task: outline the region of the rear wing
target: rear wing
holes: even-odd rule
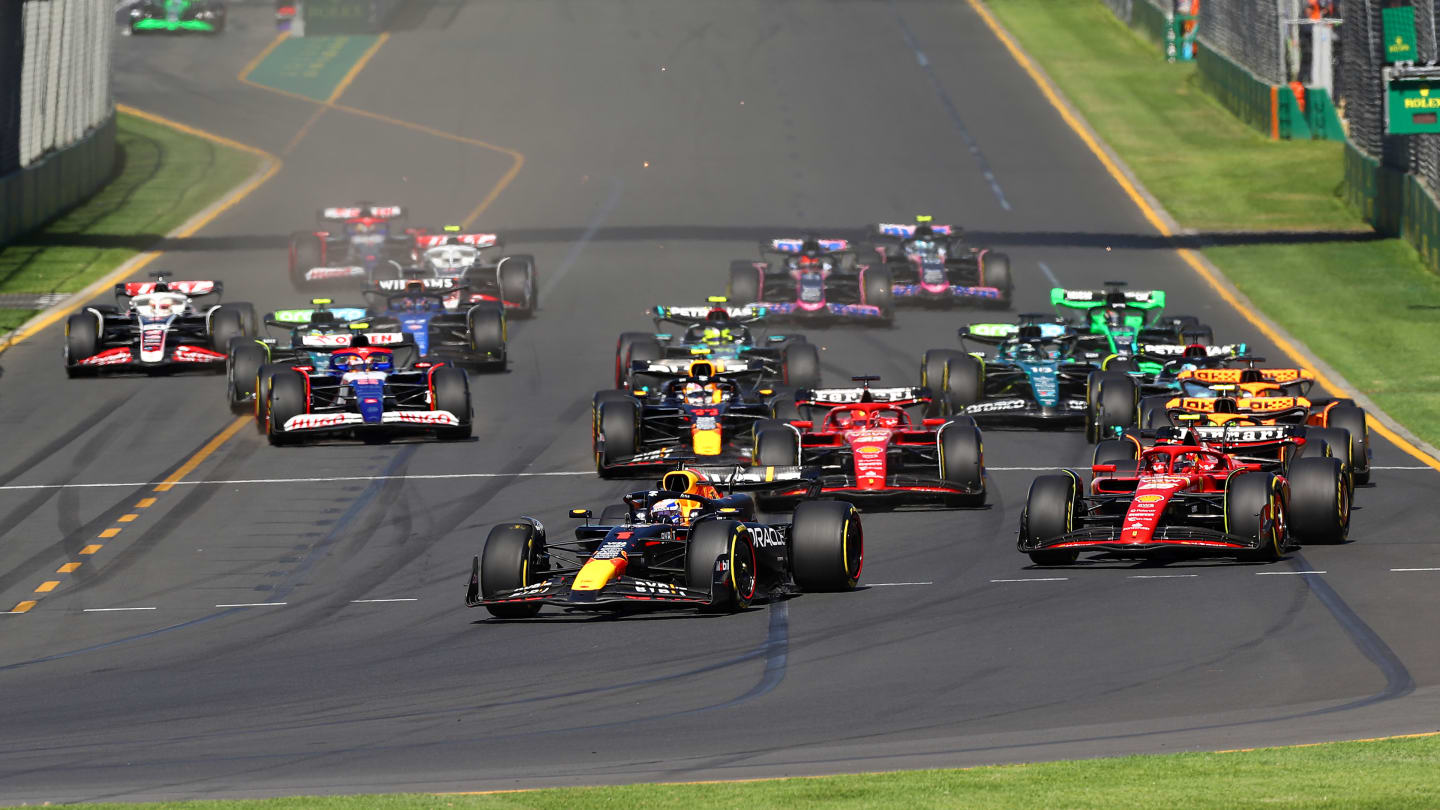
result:
[[[203,281],[193,280],[191,281],[134,282],[116,284],[114,288],[114,294],[117,298],[151,294],[157,291],[162,284],[171,292],[175,292],[194,297],[204,295],[220,295],[223,291],[223,281]]]
[[[928,388],[918,387],[876,388],[857,387],[855,388],[809,389],[800,389],[795,396],[797,404],[804,405],[831,406],[840,406],[865,402],[884,403],[899,405],[927,404],[931,402],[931,393]]]
[[[735,306],[672,306],[656,305],[648,313],[657,320],[690,326],[705,322],[709,314],[717,309],[723,309],[729,319],[736,322],[753,322],[762,319],[767,313],[766,307],[753,305]]]
[[[454,290],[465,286],[463,279],[455,278],[431,278],[388,279],[375,282],[376,291],[391,293],[401,293],[414,290],[415,285],[419,285],[419,290],[426,292],[440,292]]]
[[[1220,369],[1194,369],[1182,372],[1177,375],[1177,379],[1192,379],[1203,384],[1237,384],[1243,382],[1242,378],[1247,372],[1252,374],[1258,372],[1263,381],[1280,384],[1291,383],[1314,379],[1314,373],[1308,369],[1296,368],[1276,368],[1254,369],[1224,368]]]
[[[792,255],[801,253],[806,241],[816,241],[823,253],[834,254],[851,252],[855,249],[848,240],[840,239],[821,239],[809,240],[802,238],[780,238],[760,242],[760,254],[779,254]]]
[[[1137,353],[1159,359],[1170,359],[1183,357],[1187,350],[1193,349],[1195,344],[1175,344],[1147,343],[1140,345]],[[1248,347],[1245,343],[1203,346],[1206,358],[1228,357],[1237,358],[1244,354]],[[1234,381],[1238,381],[1239,369],[1234,369],[1237,376]],[[1229,369],[1216,369],[1216,371],[1233,371]]]
[[[1161,309],[1165,306],[1165,292],[1160,290],[1075,290],[1056,287],[1051,289],[1051,302],[1053,306],[1087,310],[1104,306],[1108,295],[1117,292],[1124,294],[1127,306],[1142,310]]]
[[[818,488],[820,474],[818,469],[795,466],[771,466],[767,467],[687,465],[683,468],[698,473],[710,484],[732,491],[748,489],[769,489],[778,484],[792,487],[797,482],[810,481]]]
[[[295,309],[291,310],[281,310],[268,313],[264,316],[264,321],[267,325],[289,327],[302,326],[308,324],[315,313],[322,310],[316,309]],[[324,310],[334,314],[336,321],[343,322],[362,320],[367,316],[367,312],[364,308],[354,307],[337,307]]]
[[[1193,439],[1203,444],[1214,445],[1254,444],[1287,441],[1304,437],[1306,430],[1304,425],[1224,425],[1212,426],[1162,427],[1153,433],[1157,441],[1184,442]]]
[[[988,345],[998,345],[1018,335],[1021,324],[998,323],[969,324],[959,330],[959,336],[962,342],[969,340]],[[1040,327],[1041,339],[1052,340],[1059,340],[1070,334],[1070,328],[1067,324],[1051,323],[1034,323],[1023,325]]]
[[[873,231],[876,235],[901,239],[908,239],[913,237],[917,226],[913,224],[879,223],[873,227]],[[931,228],[936,235],[943,236],[960,236],[960,229],[954,226],[931,224]]]
[[[415,247],[420,250],[425,250],[450,244],[453,239],[455,243],[482,249],[502,246],[502,241],[498,234],[490,233],[417,233],[415,237]]]
[[[1311,405],[1309,400],[1302,397],[1287,396],[1285,397],[1258,397],[1246,398],[1237,412],[1243,415],[1274,415],[1296,410],[1307,411]],[[1167,410],[1185,411],[1197,413],[1216,413],[1215,406],[1220,397],[1178,397],[1167,402]]]
[[[350,220],[364,218],[390,220],[404,218],[407,213],[403,207],[396,205],[375,205],[364,204],[352,206],[322,208],[317,211],[317,219],[321,222],[344,222]]]

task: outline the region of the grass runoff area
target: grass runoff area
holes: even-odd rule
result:
[[[481,795],[427,794],[131,804],[76,805],[84,808],[203,810],[452,810],[519,808],[534,810],[555,808],[711,810],[721,808],[1058,808],[1164,808],[1168,810],[1262,806],[1281,808],[1428,808],[1436,806],[1435,774],[1440,771],[1440,737],[1430,736],[1222,753],[1176,754],[974,768],[757,781],[538,790]]]
[[[257,157],[120,112],[117,119],[118,169],[115,178],[89,199],[43,228],[0,248],[0,294],[30,293],[39,294],[77,292],[122,264],[244,181],[257,168]],[[0,334],[9,333],[37,313],[32,309],[0,309]]]
[[[1238,120],[1199,87],[1194,63],[1165,63],[1160,49],[1118,21],[1099,0],[985,0],[988,6],[1181,226],[1209,238],[1203,252],[1256,305],[1394,417],[1431,444],[1440,444],[1440,369],[1435,362],[1432,338],[1440,305],[1440,280],[1401,239],[1379,239],[1339,195],[1343,174],[1343,145],[1324,141],[1274,141]],[[1223,343],[1251,336],[1216,335]]]

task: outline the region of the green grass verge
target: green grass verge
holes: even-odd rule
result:
[[[118,175],[92,197],[41,230],[27,235],[16,244],[0,247],[0,293],[49,293],[78,291],[143,250],[143,238],[125,247],[74,245],[84,237],[133,237],[147,234],[164,235],[224,195],[256,170],[259,157],[122,113],[117,116],[117,141],[121,157]],[[10,332],[35,314],[34,310],[0,309],[0,334]]]
[[[557,808],[710,810],[714,808],[1147,808],[1181,809],[1250,807],[1305,808],[1434,808],[1436,772],[1440,772],[1440,736],[1235,752],[1161,755],[975,768],[748,782],[562,789],[471,796],[422,794],[342,797],[301,797],[265,800],[86,805],[80,807],[131,810],[162,807],[177,810],[280,810],[284,808],[317,808],[325,810],[397,810],[491,808]]]
[[[1316,141],[1275,141],[1243,124],[1198,87],[1194,64],[1166,64],[1159,49],[1118,21],[1099,0],[985,0],[990,8],[1181,226],[1199,231],[1369,231],[1368,225],[1338,197],[1343,173],[1342,144]],[[1440,374],[1433,363],[1416,363],[1433,355],[1429,340],[1440,299],[1440,278],[1422,265],[1416,253],[1400,239],[1287,245],[1279,232],[1273,241],[1240,247],[1210,248],[1203,251],[1257,306],[1401,422],[1431,444],[1440,444]],[[1247,335],[1216,335],[1221,340],[1247,339]]]

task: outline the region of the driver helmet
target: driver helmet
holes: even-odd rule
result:
[[[927,223],[921,223],[916,226],[913,233],[913,238],[917,240],[926,240],[933,239],[935,235],[933,227]]]
[[[874,422],[874,426],[881,428],[896,428],[900,426],[900,419],[897,413],[890,412],[875,413]]]
[[[341,371],[354,371],[363,369],[366,364],[366,359],[358,354],[345,353],[333,355],[330,362],[331,368]]]
[[[683,498],[668,498],[655,502],[649,511],[650,522],[674,525],[688,525],[691,512],[699,505],[695,501]]]
[[[1176,473],[1183,473],[1192,471],[1197,468],[1199,460],[1198,454],[1192,453],[1185,453],[1176,456],[1173,463],[1172,470]]]
[[[169,298],[165,296],[159,296],[152,299],[150,303],[155,312],[159,315],[163,316],[171,314],[174,307],[174,302]]]
[[[1113,328],[1124,327],[1125,307],[1122,305],[1111,305],[1105,312],[1105,318],[1107,325]]]
[[[1186,346],[1183,352],[1182,357],[1186,359],[1204,359],[1208,358],[1208,352],[1205,346],[1198,344],[1192,344]]]
[[[706,391],[706,387],[698,383],[692,382],[685,384],[682,395],[685,402],[692,405],[704,405],[708,400],[709,396]]]
[[[1168,456],[1162,453],[1157,453],[1147,461],[1146,468],[1149,473],[1156,474],[1162,474],[1168,472],[1169,468],[1169,461]]]
[[[864,428],[868,423],[868,415],[866,411],[861,409],[854,409],[856,410],[844,411],[837,415],[836,420],[837,425],[843,428]]]

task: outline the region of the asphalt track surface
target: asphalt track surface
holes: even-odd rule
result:
[[[645,305],[693,302],[723,287],[727,260],[750,255],[756,239],[930,213],[984,233],[1013,256],[1021,309],[1044,309],[1047,271],[1073,287],[1119,278],[1168,290],[1177,310],[1200,314],[1224,341],[1253,336],[1171,252],[1155,248],[1145,221],[963,2],[573,2],[421,3],[344,94],[346,105],[523,151],[526,165],[480,220],[538,256],[544,288],[541,317],[513,328],[510,372],[475,379],[476,441],[273,448],[247,427],[186,476],[187,482],[385,476],[382,480],[201,484],[151,490],[230,424],[220,377],[66,380],[59,327],[1,355],[0,421],[7,439],[0,493],[0,604],[38,600],[25,615],[0,615],[0,799],[7,802],[474,789],[845,772],[1256,745],[1434,730],[1440,711],[1435,588],[1440,569],[1433,470],[1382,469],[1358,495],[1351,544],[1307,549],[1276,565],[1103,563],[1044,571],[1013,549],[1019,509],[1034,472],[999,467],[1083,466],[1090,450],[1078,433],[987,433],[990,508],[866,515],[866,590],[805,596],[722,618],[664,614],[618,620],[557,614],[541,621],[502,624],[461,606],[468,566],[491,523],[529,513],[563,534],[569,506],[606,504],[627,486],[567,473],[589,468],[587,414],[592,391],[607,385],[615,334],[646,326]],[[418,222],[451,222],[474,208],[511,166],[503,154],[332,109],[291,150],[280,175],[151,268],[225,281],[228,297],[269,309],[305,300],[284,279],[284,237],[323,203],[365,198],[413,205]],[[234,76],[274,36],[262,9],[242,8],[221,39],[121,40],[117,49],[118,100],[278,153],[313,115],[314,105],[238,84]],[[903,312],[894,330],[818,331],[828,382],[867,372],[909,384],[923,348],[950,346],[967,313]],[[1378,442],[1376,466],[1417,467],[1415,459]],[[123,530],[89,558],[74,555],[112,525]],[[50,573],[74,558],[87,561],[71,575]]]

